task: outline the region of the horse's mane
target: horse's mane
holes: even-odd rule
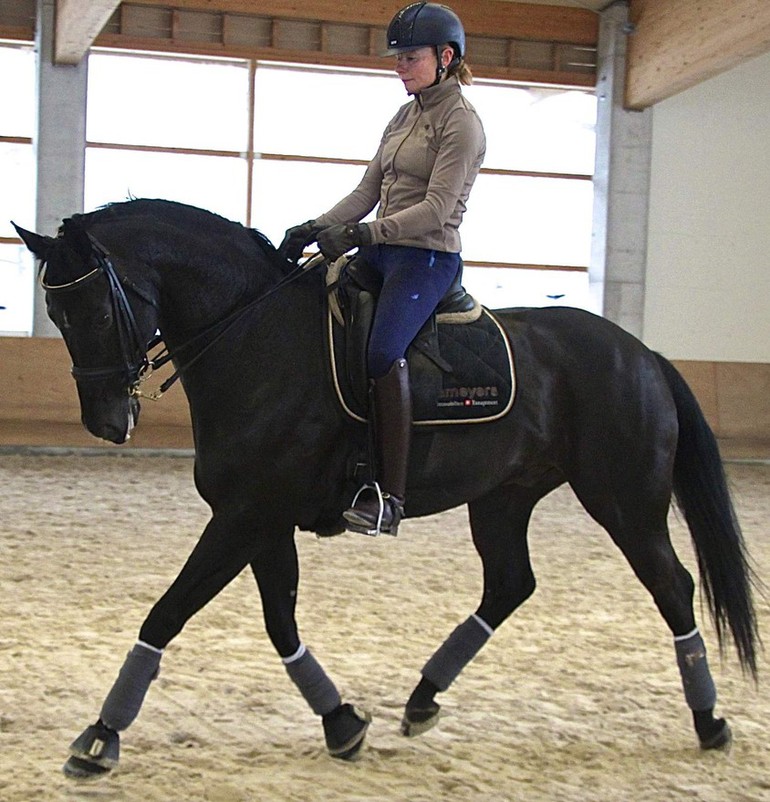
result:
[[[138,198],[120,202],[109,203],[92,212],[73,215],[71,219],[73,223],[87,229],[92,226],[140,216],[147,217],[159,223],[164,223],[173,227],[195,232],[197,236],[207,238],[225,237],[232,242],[244,238],[248,242],[256,245],[270,261],[284,269],[286,264],[279,256],[276,248],[269,238],[257,229],[245,227],[240,223],[232,221],[217,214],[194,206],[171,200]]]

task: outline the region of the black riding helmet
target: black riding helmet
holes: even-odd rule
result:
[[[388,55],[393,55],[427,46],[435,46],[439,65],[437,72],[436,83],[440,80],[441,75],[449,68],[456,65],[465,54],[465,32],[461,21],[452,9],[444,5],[428,2],[415,2],[401,9],[392,19],[387,29]],[[448,68],[441,67],[440,47],[448,42],[453,48],[454,57]]]

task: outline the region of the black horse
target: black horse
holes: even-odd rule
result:
[[[329,752],[348,759],[360,750],[369,721],[343,701],[332,682],[302,643],[294,620],[298,575],[295,529],[332,532],[350,501],[350,479],[365,425],[346,416],[335,395],[329,370],[323,278],[318,270],[291,270],[259,233],[202,210],[162,200],[132,200],[65,220],[56,239],[18,230],[40,261],[49,314],[61,331],[72,358],[84,425],[93,435],[119,444],[127,440],[139,414],[139,382],[147,367],[147,351],[162,333],[189,400],[194,433],[196,487],[213,511],[209,523],[174,583],[152,608],[96,722],[74,741],[65,771],[77,776],[107,772],[118,760],[118,732],[131,724],[159,667],[161,652],[191,617],[249,565],[261,594],[267,632],[293,681],[322,720]],[[484,591],[478,610],[456,628],[422,670],[422,678],[406,704],[402,732],[416,736],[438,720],[437,692],[444,691],[490,636],[536,589],[527,546],[528,521],[538,500],[568,482],[585,508],[609,533],[651,595],[673,635],[686,698],[702,748],[723,748],[732,738],[725,720],[713,716],[716,694],[693,612],[694,582],[673,551],[666,523],[672,492],[688,523],[720,649],[730,632],[742,667],[756,677],[757,626],[751,597],[755,582],[733,509],[715,439],[686,383],[668,361],[610,322],[574,308],[496,311],[515,354],[518,384],[515,404],[503,418],[484,424],[415,427],[405,509],[410,518],[468,504],[473,541],[483,563]]]

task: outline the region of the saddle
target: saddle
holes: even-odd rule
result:
[[[506,414],[513,404],[515,389],[513,357],[508,339],[498,320],[462,287],[462,264],[453,284],[416,337],[407,352],[412,393],[413,421],[418,426],[459,423],[479,423],[495,420]],[[381,284],[380,276],[362,259],[343,257],[328,266],[327,275],[329,352],[335,389],[340,403],[348,415],[357,421],[367,422],[369,382],[366,370],[368,341]]]

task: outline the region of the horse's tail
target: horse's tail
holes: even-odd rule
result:
[[[757,678],[756,649],[759,637],[752,596],[753,587],[759,583],[750,565],[743,537],[736,517],[716,439],[704,416],[692,391],[674,366],[661,355],[655,354],[676,404],[679,428],[673,475],[673,491],[676,502],[690,529],[700,572],[701,584],[717,634],[722,652],[727,628],[731,631],[741,666]]]

